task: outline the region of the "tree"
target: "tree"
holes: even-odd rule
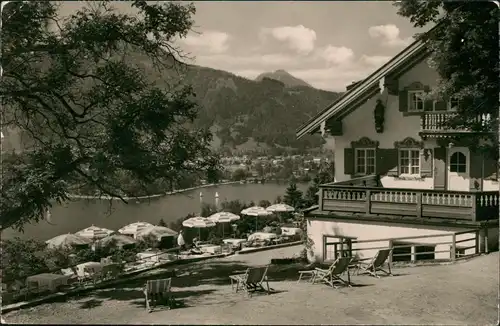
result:
[[[271,204],[268,200],[260,200],[258,204],[258,206],[266,208],[272,205]]]
[[[239,169],[239,168],[235,170],[232,175],[232,180],[236,181],[240,181],[246,179],[247,175],[247,172],[243,169]]]
[[[300,191],[297,187],[295,183],[290,183],[290,184],[286,190],[286,192],[284,196],[284,203],[285,203],[297,209],[299,209],[303,207],[303,202],[302,191]]]
[[[3,13],[1,65],[3,69],[2,84],[0,95],[3,101],[2,129],[15,130],[30,137],[22,153],[11,163],[2,161],[2,175],[1,228],[15,227],[19,229],[27,222],[43,219],[43,214],[53,201],[63,202],[68,199],[66,193],[76,185],[87,185],[95,189],[99,195],[119,198],[125,202],[124,194],[134,197],[138,187],[143,188],[159,179],[171,184],[184,172],[213,171],[219,164],[210,149],[211,133],[206,129],[195,129],[192,125],[198,110],[191,87],[169,82],[168,75],[183,69],[186,56],[174,43],[177,38],[185,37],[193,24],[194,5],[175,2],[152,4],[140,0],[129,3],[139,14],[135,15],[116,12],[107,1],[91,3],[63,20],[58,15],[58,8],[56,2],[10,2],[4,8]],[[155,67],[156,75],[144,73],[143,65]],[[131,181],[124,184],[123,178]]]
[[[310,207],[318,204],[319,199],[317,194],[319,190],[319,185],[327,183],[334,182],[334,172],[333,161],[332,163],[324,165],[318,174],[313,178],[313,182],[311,186],[309,186],[304,197],[305,205],[306,207]]]
[[[158,226],[166,227],[167,225],[165,221],[161,218],[158,223]]]
[[[458,113],[454,118],[447,121],[447,126],[451,128],[467,128],[477,132],[473,135],[460,140],[472,148],[490,153],[493,157],[498,158],[498,86],[499,66],[498,57],[499,49],[498,8],[493,2],[475,1],[449,1],[439,0],[433,1],[403,0],[396,4],[399,8],[398,12],[401,16],[408,17],[415,27],[439,24],[429,32],[418,36],[427,42],[431,51],[431,61],[440,75],[438,86],[431,95],[441,99],[448,99],[452,98],[458,101],[457,109]],[[478,116],[489,117],[487,121],[477,119]]]

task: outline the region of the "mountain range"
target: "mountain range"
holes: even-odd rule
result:
[[[253,80],[237,76],[229,72],[195,65],[188,65],[183,69],[161,74],[146,61],[136,57],[132,59],[136,65],[144,69],[148,77],[156,82],[158,86],[169,85],[173,82],[192,84],[200,108],[198,117],[195,122],[196,127],[210,128],[214,135],[213,146],[231,151],[238,150],[267,150],[274,148],[285,148],[303,150],[320,147],[324,141],[319,135],[307,136],[297,140],[295,136],[295,130],[319,111],[339,97],[340,93],[332,92],[313,88],[308,84],[283,70],[262,74]],[[20,147],[19,136],[10,131],[3,142],[4,150]]]

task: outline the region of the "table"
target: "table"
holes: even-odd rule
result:
[[[43,273],[34,275],[27,277],[26,282],[29,287],[33,287],[35,283],[37,288],[46,288],[51,291],[55,292],[59,286],[67,285],[68,281],[70,277],[66,275],[55,274],[49,273]]]
[[[86,262],[76,266],[77,271],[77,275],[80,277],[85,277],[90,275],[87,274],[95,274],[101,272],[103,266],[101,263],[97,262]]]
[[[216,245],[206,244],[208,245],[203,245],[199,246],[199,248],[202,252],[206,253],[215,254],[221,253],[222,249],[220,245]]]
[[[230,238],[228,239],[223,239],[223,243],[226,244],[230,244],[234,246],[234,247],[238,247],[241,244],[246,242],[248,240],[244,239],[240,239]]]

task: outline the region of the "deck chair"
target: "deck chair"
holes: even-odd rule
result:
[[[149,300],[151,299],[151,302],[154,308],[155,307],[159,299],[165,299],[167,304],[167,309],[171,309],[174,302],[172,297],[171,288],[171,278],[166,279],[148,280],[143,291],[145,295],[146,305],[146,309],[151,313],[153,309],[150,306]]]
[[[315,271],[312,282],[313,284],[317,281],[325,283],[330,286],[336,288],[335,284],[338,283],[349,286],[350,288],[351,284],[350,282],[349,265],[353,258],[351,257],[338,257],[332,264],[328,269],[315,268]],[[341,278],[340,276],[345,273],[347,271],[347,281]]]
[[[229,276],[231,283],[231,288],[237,292],[241,287],[250,296],[257,291],[265,291],[268,295],[272,289],[269,286],[267,275],[268,270],[269,266],[264,266],[266,267],[248,268],[244,274],[234,275]],[[264,283],[266,284],[266,288],[264,287]]]
[[[359,262],[356,270],[356,274],[359,275],[360,271],[363,273],[367,273],[374,277],[381,278],[377,275],[377,271],[381,271],[392,277],[391,266],[390,262],[388,262],[388,271],[381,269],[390,256],[393,249],[388,248],[388,249],[379,250],[369,263]]]

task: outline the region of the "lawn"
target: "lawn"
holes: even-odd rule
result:
[[[173,280],[175,295],[181,307],[171,310],[160,309],[149,314],[144,307],[144,299],[140,289],[145,280],[133,282],[111,289],[98,290],[82,297],[42,305],[29,309],[8,313],[2,317],[9,323],[61,323],[169,324],[368,324],[496,324],[498,317],[498,252],[453,265],[432,266],[394,269],[396,276],[377,279],[366,276],[353,276],[352,280],[358,285],[351,288],[333,289],[323,285],[297,284],[296,270],[272,269],[270,273],[271,285],[277,292],[270,295],[258,295],[248,298],[242,293],[233,293],[227,276],[251,266],[266,264],[271,258],[288,257],[299,251],[298,246],[244,255],[240,255],[183,266],[179,268],[179,276]],[[149,276],[156,279],[162,276]]]

